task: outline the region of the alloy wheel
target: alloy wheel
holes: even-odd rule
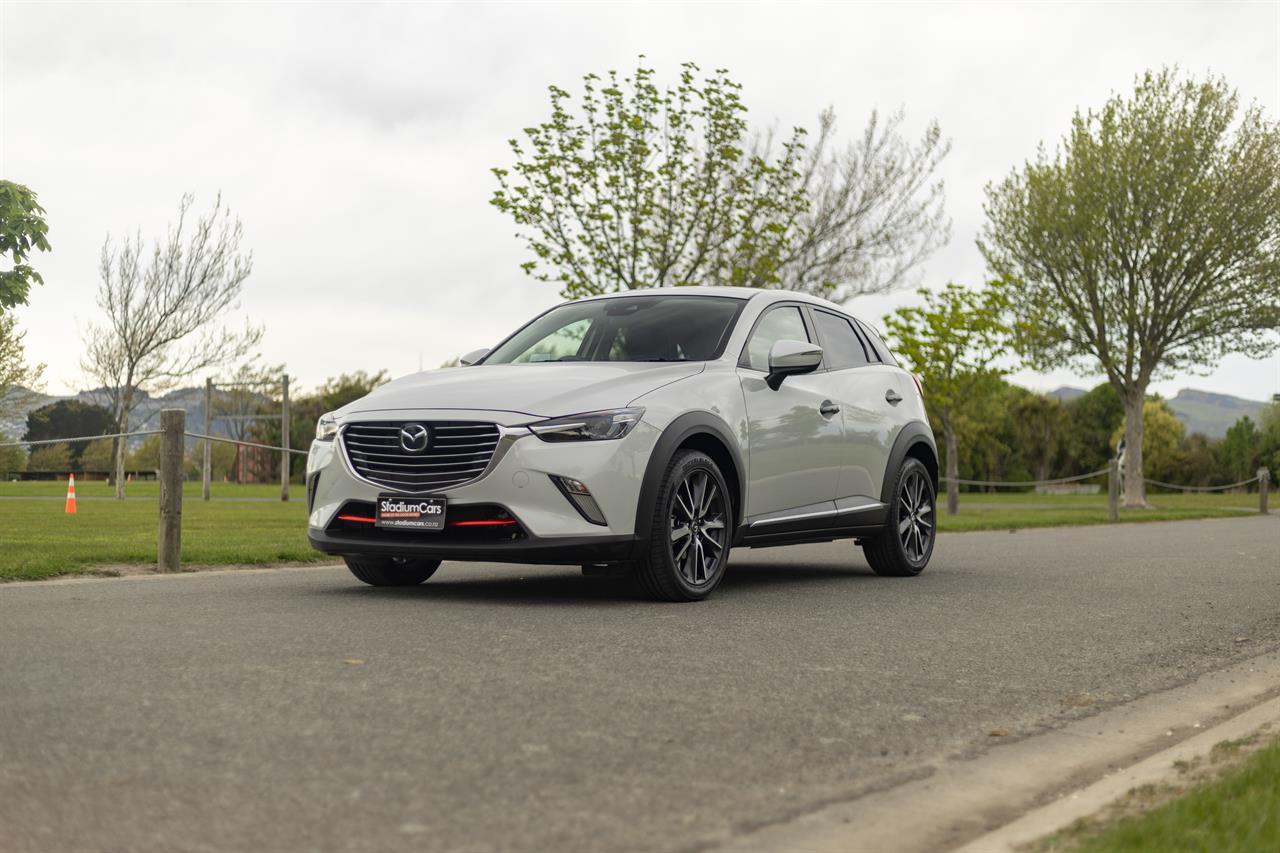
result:
[[[898,531],[904,553],[912,563],[921,563],[929,552],[935,530],[934,502],[930,485],[922,472],[913,469],[904,479],[899,493],[898,512]]]
[[[669,519],[671,557],[685,582],[693,586],[703,586],[713,579],[725,550],[726,522],[726,506],[724,497],[710,473],[704,470],[693,470],[675,488]]]

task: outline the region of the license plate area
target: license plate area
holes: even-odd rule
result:
[[[375,527],[387,529],[414,531],[439,531],[445,528],[447,501],[444,497],[432,496],[379,495],[375,503]]]

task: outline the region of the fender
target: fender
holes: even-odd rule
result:
[[[910,421],[902,428],[893,444],[882,480],[881,501],[887,506],[892,506],[893,502],[891,472],[896,472],[913,445],[925,444],[931,451],[936,462],[938,458],[935,440],[930,427],[922,421]],[[933,485],[936,494],[938,486],[938,479],[935,474]]]
[[[738,482],[738,495],[735,504],[734,530],[741,528],[746,499],[747,475],[740,448],[728,425],[718,416],[706,411],[687,412],[676,418],[666,427],[654,447],[647,464],[640,491],[634,531],[641,548],[646,541],[652,520],[652,508],[667,467],[677,448],[689,437],[699,434],[711,434],[718,438],[732,456]]]

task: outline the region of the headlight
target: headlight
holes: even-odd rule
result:
[[[316,441],[331,441],[338,432],[338,424],[335,417],[332,413],[326,413],[319,418],[316,428]]]
[[[543,441],[555,442],[620,439],[629,433],[639,421],[645,409],[640,407],[586,413],[542,421],[527,426]]]

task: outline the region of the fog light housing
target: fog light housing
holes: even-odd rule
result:
[[[584,519],[593,524],[605,527],[607,523],[600,508],[585,483],[570,477],[551,475],[551,479]]]

